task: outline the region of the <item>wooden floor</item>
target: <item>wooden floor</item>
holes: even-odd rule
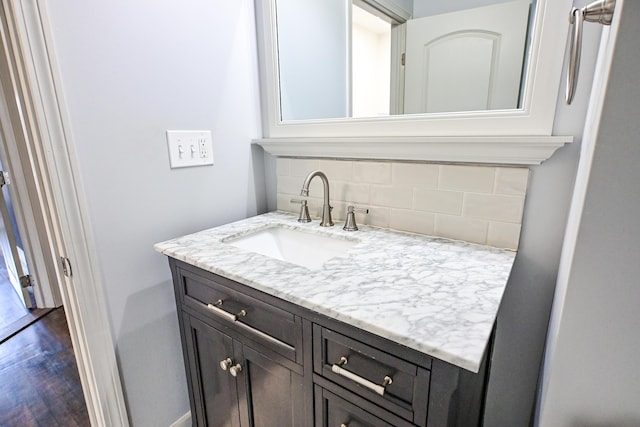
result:
[[[90,424],[80,384],[79,377],[63,308],[59,308],[54,310],[12,337],[0,345],[0,427],[57,426],[64,427],[89,426]]]

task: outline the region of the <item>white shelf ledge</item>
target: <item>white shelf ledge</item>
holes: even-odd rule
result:
[[[371,137],[273,138],[255,139],[253,142],[263,147],[265,151],[275,156],[286,157],[335,158],[355,159],[419,161],[486,164],[537,165],[550,158],[557,149],[573,140],[573,136],[499,136],[491,137],[449,136],[445,137]]]

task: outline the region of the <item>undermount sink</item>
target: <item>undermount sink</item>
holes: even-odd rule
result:
[[[276,226],[256,231],[252,233],[224,240],[223,242],[232,246],[305,267],[312,270],[320,269],[325,262],[348,251],[351,247],[359,242],[355,240],[338,238],[299,230]]]

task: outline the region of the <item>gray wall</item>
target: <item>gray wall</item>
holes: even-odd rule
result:
[[[299,120],[348,117],[350,96],[347,39],[348,20],[345,0],[278,0],[277,5],[277,20],[279,69],[281,85],[281,112],[283,120]]]
[[[592,158],[591,168],[581,166],[577,190],[581,196],[574,203],[581,215],[570,227],[576,232],[573,257],[561,266],[568,272],[567,279],[559,282],[556,300],[565,302],[554,307],[553,327],[549,337],[549,352],[546,358],[540,422],[541,426],[640,426],[640,378],[638,367],[640,348],[640,307],[640,244],[638,238],[640,211],[639,169],[640,153],[638,112],[640,108],[640,86],[638,82],[640,59],[637,54],[640,37],[640,3],[630,0],[616,6],[621,21],[599,127],[594,145],[590,145],[581,162]]]
[[[452,12],[491,5],[493,4],[510,2],[515,0],[449,0],[445,1],[425,0],[414,0],[413,11],[413,18],[424,17],[439,14]],[[535,0],[531,1],[535,3]]]
[[[545,340],[566,224],[580,152],[580,147],[601,33],[599,26],[585,23],[580,76],[576,96],[571,106],[567,106],[564,101],[564,79],[559,90],[553,135],[574,135],[574,142],[562,148],[540,166],[532,167],[525,207],[520,245],[515,264],[498,314],[496,336],[485,413],[485,426],[528,426],[535,407],[536,393]],[[576,7],[584,5],[586,1],[575,2]],[[565,62],[563,77],[566,70]]]
[[[161,0],[114,0],[99,2],[76,0],[53,0],[45,2],[62,82],[61,90],[69,115],[70,128],[90,216],[91,226],[107,302],[111,327],[132,424],[138,427],[168,426],[189,409],[173,291],[166,259],[152,249],[156,242],[250,216],[265,209],[265,201],[261,153],[253,153],[249,140],[260,135],[260,123],[253,1],[193,0],[188,2]],[[165,135],[167,129],[212,129],[215,166],[170,170]]]

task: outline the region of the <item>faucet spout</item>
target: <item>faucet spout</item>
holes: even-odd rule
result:
[[[322,216],[320,226],[326,227],[333,226],[334,224],[331,217],[331,208],[329,201],[329,184],[327,176],[321,171],[317,170],[308,174],[304,181],[301,191],[300,196],[308,196],[309,192],[309,186],[312,179],[317,176],[322,180],[323,184],[323,205]]]

